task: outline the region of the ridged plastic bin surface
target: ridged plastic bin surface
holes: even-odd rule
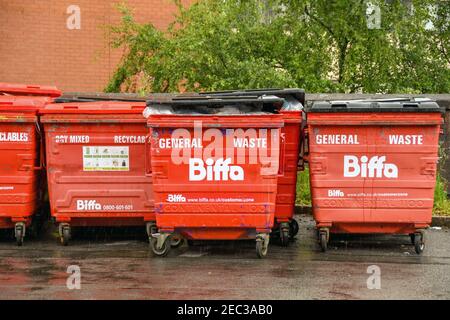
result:
[[[43,192],[43,171],[40,161],[41,140],[38,122],[37,110],[50,101],[46,98],[0,96],[0,152],[1,156],[0,163],[0,228],[14,228],[15,223],[22,222],[29,226],[33,216],[42,205]]]
[[[178,163],[172,159],[172,152],[180,149],[167,148],[165,143],[160,142],[172,138],[175,129],[184,129],[191,137],[195,137],[194,123],[202,122],[202,129],[195,134],[200,134],[203,148],[188,148],[194,158],[196,154],[205,164],[208,159],[216,161],[227,158],[211,155],[210,159],[203,153],[211,140],[205,137],[205,132],[211,129],[224,133],[228,129],[274,129],[279,140],[283,119],[281,115],[251,116],[223,116],[153,115],[147,120],[151,133],[151,159],[154,182],[155,208],[157,225],[161,232],[177,232],[189,239],[217,240],[254,239],[257,232],[269,232],[273,226],[277,191],[277,182],[279,171],[283,169],[278,165],[280,151],[284,146],[277,148],[273,159],[277,162],[276,168],[261,173],[262,165],[258,160],[251,164],[249,158],[250,152],[246,153],[244,164],[238,164],[243,168],[244,178],[240,181],[220,179],[213,178],[209,180],[195,181],[190,180],[189,171],[189,163]],[[236,158],[230,158],[232,166],[236,165]],[[223,146],[226,146],[226,133],[223,137]],[[270,138],[266,146],[270,149]],[[223,154],[228,151],[224,147]],[[235,148],[231,145],[230,150]]]
[[[301,129],[302,117],[303,111],[281,111],[280,113],[284,119],[284,126],[281,133],[283,137],[285,144],[284,152],[281,153],[282,159],[280,159],[284,166],[284,171],[278,176],[277,198],[276,202],[275,219],[276,223],[287,222],[291,221],[293,219],[295,212],[296,189],[299,157],[300,147],[303,140],[303,133]]]
[[[0,83],[0,94],[7,94],[19,96],[45,96],[54,98],[61,96],[62,92],[54,86],[48,86],[34,85],[24,84],[4,83]]]
[[[419,112],[409,109],[388,110],[378,109],[367,112],[362,109],[356,111],[352,110],[308,113],[308,124],[310,155],[310,172],[313,212],[318,227],[330,228],[330,232],[343,233],[392,233],[407,234],[428,226],[431,222],[438,157],[439,134],[442,121],[440,113],[435,110]]]
[[[147,126],[142,114],[146,103],[132,102],[93,102],[89,103],[65,103],[48,105],[42,112],[41,120],[44,126],[46,142],[46,154],[51,215],[59,222],[69,223],[73,226],[120,226],[145,225],[145,221],[154,221],[153,191],[151,170],[146,153]]]

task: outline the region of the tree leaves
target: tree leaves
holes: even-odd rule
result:
[[[388,1],[372,0],[371,5],[378,5],[381,22],[376,28],[367,28],[367,2],[354,0],[261,0],[257,1],[231,0],[201,0],[185,9],[178,1],[179,12],[174,22],[164,34],[149,24],[139,24],[135,22],[129,9],[122,4],[119,8],[123,16],[121,24],[109,28],[114,36],[110,46],[124,49],[123,57],[106,91],[135,90],[168,92],[184,90],[188,91],[272,87],[301,87],[310,92],[426,93],[431,92],[439,93],[450,92],[449,47],[449,4],[443,1],[424,0],[412,2],[395,0]],[[136,85],[136,78],[147,80]],[[429,30],[430,20],[435,29]]]

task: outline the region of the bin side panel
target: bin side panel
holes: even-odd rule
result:
[[[0,152],[1,156],[0,175],[0,220],[2,220],[0,227],[13,227],[15,222],[23,221],[29,223],[30,219],[37,209],[38,205],[37,201],[41,198],[43,192],[39,188],[39,179],[41,171],[34,169],[39,166],[38,159],[39,146],[36,131],[36,124],[31,119],[37,117],[30,117],[27,122],[9,121],[0,121]],[[8,117],[12,117],[11,113]]]
[[[281,171],[278,179],[277,198],[276,203],[275,216],[276,222],[288,222],[293,218],[295,209],[297,175],[297,169],[299,160],[300,142],[303,138],[303,134],[301,128],[302,116],[302,112],[286,112],[282,112],[285,119],[285,125],[282,129],[282,137],[285,141],[284,150],[281,154],[283,158],[279,160],[285,163],[283,165],[284,169],[282,173]]]

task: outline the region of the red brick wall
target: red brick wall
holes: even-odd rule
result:
[[[112,74],[120,57],[121,51],[109,49],[107,35],[102,26],[119,22],[121,16],[114,7],[114,4],[122,1],[94,0],[0,0],[0,82],[14,82],[32,84],[55,85],[65,91],[99,91],[103,90]],[[134,9],[135,17],[138,22],[152,22],[157,28],[164,30],[173,19],[176,8],[171,0],[127,0],[128,6]],[[81,16],[81,30],[69,30],[65,24],[70,14],[65,13],[70,5],[79,5]],[[192,0],[183,0],[184,4],[192,3]]]

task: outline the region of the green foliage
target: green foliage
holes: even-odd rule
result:
[[[105,91],[135,90],[169,92],[185,89],[190,91],[269,87],[301,87],[311,92],[426,93],[450,93],[450,21],[450,5],[444,1],[428,0],[371,0],[380,7],[381,23],[375,28],[368,28],[367,2],[359,0],[256,0],[252,1],[232,0],[200,0],[186,9],[176,0],[179,9],[174,23],[164,32],[157,31],[151,24],[140,24],[134,21],[130,10],[123,4],[118,7],[123,16],[121,24],[109,27],[112,35],[111,47],[124,49],[123,59]],[[433,12],[429,5],[440,3]],[[143,80],[141,84],[136,84],[136,78]],[[429,30],[430,21],[434,26],[434,30]]]
[[[311,206],[310,180],[309,179],[309,169],[306,167],[304,171],[298,172],[297,180],[296,197],[296,205],[301,206]]]
[[[107,92],[112,92],[129,91],[139,91],[139,89],[148,89],[151,79],[151,75],[146,70],[154,61],[153,54],[160,49],[164,42],[164,36],[162,32],[157,30],[152,24],[138,24],[134,19],[131,11],[124,3],[117,5],[117,9],[121,12],[122,16],[121,24],[117,26],[109,26],[109,32],[111,36],[110,46],[113,48],[123,48],[123,55],[117,69],[105,90]],[[138,86],[139,80],[145,84],[139,88]]]
[[[450,215],[450,199],[448,199],[447,192],[447,183],[439,174],[437,177],[435,193],[434,206],[434,210],[433,210],[435,215]]]
[[[439,173],[437,176],[435,192],[434,201],[434,213],[437,215],[450,215],[450,200],[447,194],[448,187],[448,183]],[[439,166],[440,173],[445,167],[445,165],[448,160],[448,155],[445,151],[445,146],[441,145],[439,149],[439,159],[440,157]]]

